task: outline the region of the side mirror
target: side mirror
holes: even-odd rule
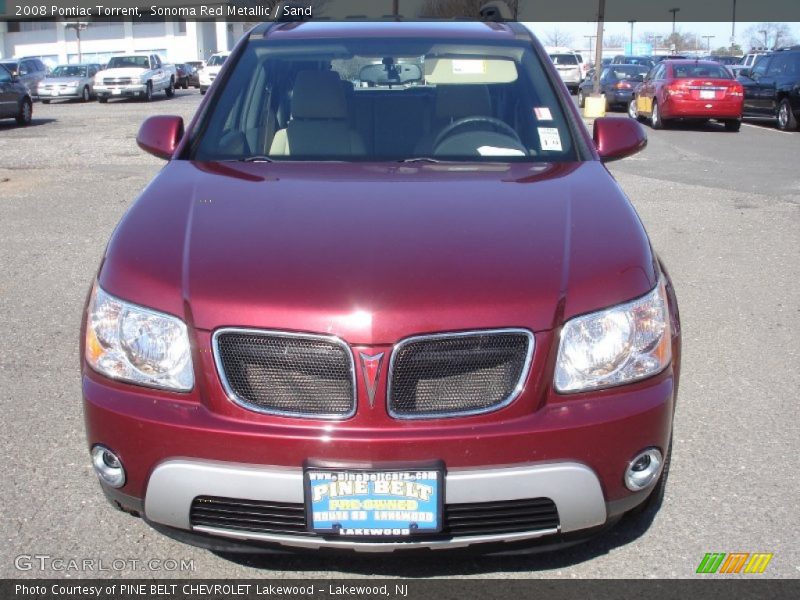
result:
[[[183,119],[178,116],[154,116],[147,119],[143,122],[137,136],[137,143],[141,149],[159,158],[169,160],[174,153],[184,133],[184,126]]]
[[[642,127],[638,121],[631,119],[607,117],[596,118],[594,123],[593,136],[594,143],[603,162],[617,160],[631,155],[643,149],[647,144],[647,137]]]

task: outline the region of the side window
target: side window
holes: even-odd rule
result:
[[[767,68],[770,62],[771,62],[769,58],[765,57],[756,61],[754,66],[752,68],[751,74],[755,76],[763,76],[767,72]]]
[[[11,75],[9,71],[4,67],[0,67],[0,83],[6,83],[11,81]]]
[[[665,65],[661,64],[655,68],[655,71],[653,77],[654,80],[661,80],[665,78],[666,69]]]
[[[46,71],[46,66],[41,61],[37,59],[35,62],[37,71]]]
[[[772,76],[774,77],[783,75],[786,69],[788,62],[788,57],[785,55],[776,55],[770,62],[766,72],[766,76]]]
[[[29,62],[25,60],[26,61],[21,61],[19,65],[18,71],[21,76],[27,75],[30,73],[30,69]]]

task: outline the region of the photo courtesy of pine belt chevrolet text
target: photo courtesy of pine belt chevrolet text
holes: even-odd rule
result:
[[[91,461],[108,500],[169,536],[218,551],[321,551],[400,552],[464,549],[487,553],[552,549],[587,539],[632,513],[658,509],[669,470],[681,359],[681,330],[676,296],[669,276],[631,203],[603,164],[643,150],[648,140],[637,118],[597,118],[591,136],[545,48],[520,24],[509,22],[330,22],[267,22],[246,33],[212,77],[199,81],[206,94],[190,124],[175,116],[150,116],[136,138],[141,149],[167,161],[115,228],[87,297],[81,340],[83,402]]]

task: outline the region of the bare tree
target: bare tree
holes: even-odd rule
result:
[[[774,48],[793,45],[796,42],[788,23],[768,22],[764,22],[749,27],[745,30],[744,35],[747,44],[751,47],[761,47]]]
[[[427,18],[467,18],[480,19],[480,9],[488,0],[426,0],[421,10],[421,16]],[[511,10],[512,14],[517,14],[519,0],[507,0],[507,4]]]
[[[610,34],[603,37],[603,44],[604,48],[619,48],[623,47],[629,41],[629,37],[621,34]]]
[[[564,30],[557,28],[553,28],[544,33],[544,43],[549,46],[559,46],[566,47],[571,46],[573,39],[573,35]]]

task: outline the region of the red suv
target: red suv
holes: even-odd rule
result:
[[[546,52],[524,27],[511,23],[303,23],[259,25],[239,42],[186,130],[180,117],[152,117],[143,124],[137,141],[144,150],[169,161],[116,227],[89,297],[84,318],[82,383],[89,449],[102,487],[113,503],[172,536],[216,549],[294,548],[369,551],[478,547],[483,552],[562,543],[595,533],[632,509],[658,504],[665,483],[680,365],[680,327],[674,289],[633,207],[602,163],[640,151],[647,141],[640,125],[631,119],[597,119],[591,138]]]

